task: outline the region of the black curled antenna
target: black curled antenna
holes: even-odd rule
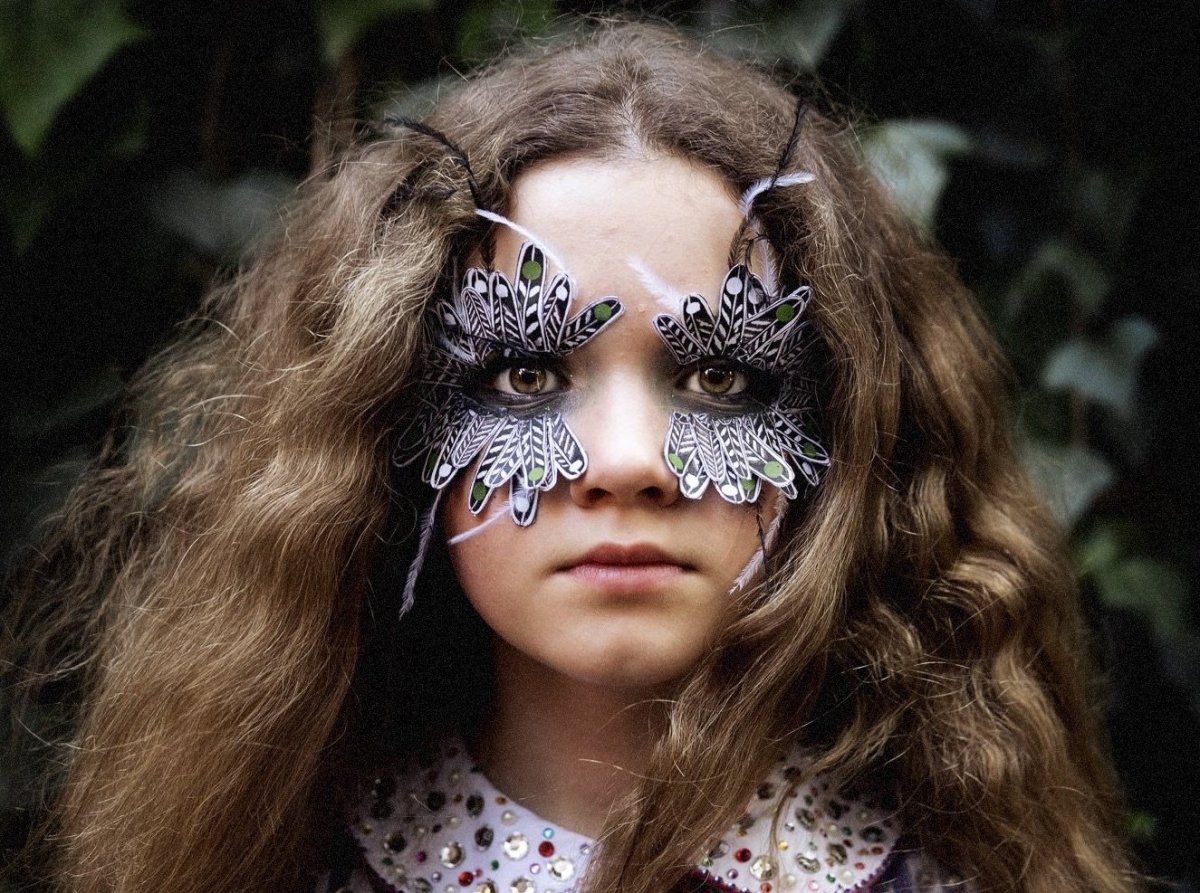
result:
[[[797,97],[795,114],[792,128],[789,137],[784,146],[766,187],[755,193],[743,209],[744,215],[730,249],[730,267],[736,265],[740,260],[748,263],[751,247],[758,237],[751,239],[746,238],[746,232],[750,225],[753,214],[753,205],[758,197],[774,189],[782,175],[791,163],[803,129],[803,123],[808,111],[809,106],[803,98]]]
[[[482,199],[482,191],[465,150],[443,133],[419,121],[405,116],[391,115],[382,120],[383,124],[390,127],[409,130],[429,137],[447,149],[450,157],[459,164],[465,173],[473,204],[480,210],[487,210]],[[490,270],[493,266],[494,252],[494,239],[489,231],[480,246],[480,254],[486,268]]]

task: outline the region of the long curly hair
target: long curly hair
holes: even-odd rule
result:
[[[611,159],[631,150],[688,158],[715,171],[736,193],[775,171],[794,122],[795,97],[771,78],[655,25],[598,24],[569,40],[500,62],[439,103],[426,122],[463,148],[475,176],[439,141],[411,128],[380,126],[304,189],[277,236],[211,297],[185,333],[138,376],[119,425],[18,578],[4,659],[23,668],[27,710],[60,705],[43,857],[59,890],[196,892],[310,887],[340,812],[380,741],[413,741],[461,711],[477,708],[488,677],[481,632],[444,567],[430,570],[414,612],[399,622],[396,575],[414,551],[417,515],[430,496],[389,459],[408,408],[400,395],[421,364],[425,308],[448,287],[451,268],[487,239],[475,202],[503,211],[523,169],[564,155]],[[816,174],[811,185],[764,194],[757,211],[786,279],[812,285],[811,322],[825,350],[825,436],[835,460],[818,492],[790,515],[766,584],[738,597],[734,619],[664,711],[664,731],[639,790],[614,811],[584,885],[590,893],[661,893],[680,878],[706,840],[728,828],[781,748],[799,740],[823,768],[890,795],[914,843],[985,891],[1129,891],[1138,886],[1123,854],[1112,773],[1099,742],[1074,581],[1062,544],[1015,459],[1008,430],[1006,365],[952,265],[890,202],[859,161],[847,126],[811,110],[788,167]]]

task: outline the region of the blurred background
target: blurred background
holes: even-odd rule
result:
[[[540,0],[0,0],[0,331],[3,335],[3,452],[8,468],[0,485],[0,548],[6,561],[58,503],[99,442],[124,381],[192,310],[211,283],[235,268],[240,251],[277,220],[281,201],[352,136],[354,117],[394,111],[420,116],[437,93],[519,38],[552,35],[569,13],[653,13],[685,26],[708,43],[813,83],[829,105],[856,110],[863,154],[913,215],[956,257],[1011,358],[1019,385],[1018,438],[1030,468],[1070,536],[1106,687],[1113,752],[1127,792],[1129,832],[1146,869],[1189,891],[1200,887],[1200,548],[1192,520],[1200,493],[1200,349],[1200,239],[1200,44],[1188,0],[742,0],[642,4]],[[0,764],[0,846],[9,847],[24,834],[20,766]]]

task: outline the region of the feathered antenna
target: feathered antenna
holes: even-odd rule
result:
[[[743,219],[730,248],[729,266],[733,267],[740,262],[748,263],[750,251],[763,237],[757,230],[754,220],[753,207],[756,200],[763,194],[775,188],[809,182],[815,178],[813,174],[806,172],[783,174],[791,162],[802,131],[803,123],[809,107],[802,98],[797,98],[795,117],[789,137],[782,150],[772,176],[755,181],[743,194],[740,203]],[[746,239],[746,231],[755,225],[756,232],[754,238]],[[765,283],[770,289],[776,283]]]
[[[482,199],[482,192],[465,150],[443,133],[417,120],[399,115],[392,115],[383,119],[384,124],[391,127],[411,130],[434,139],[448,150],[451,158],[458,162],[466,174],[468,186],[476,210],[490,213]],[[480,254],[486,268],[490,271],[493,266],[495,248],[493,233],[489,230],[480,246]]]
[[[763,583],[770,584],[773,571],[770,563],[779,535],[788,512],[789,504],[787,500],[779,500],[774,517],[770,525],[764,531],[761,504],[756,509],[756,519],[760,546],[734,582],[730,593],[735,593],[745,590],[759,573],[763,574]]]
[[[437,490],[431,504],[422,517],[416,553],[409,567],[402,596],[400,614],[402,618],[414,605],[417,582],[427,556],[437,524],[437,513],[443,490]]]

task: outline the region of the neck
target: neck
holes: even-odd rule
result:
[[[661,692],[609,688],[567,678],[499,641],[496,646],[496,686],[491,707],[474,750],[480,766],[498,789],[546,820],[594,839],[599,836],[612,806],[635,789],[646,768],[662,717]]]

